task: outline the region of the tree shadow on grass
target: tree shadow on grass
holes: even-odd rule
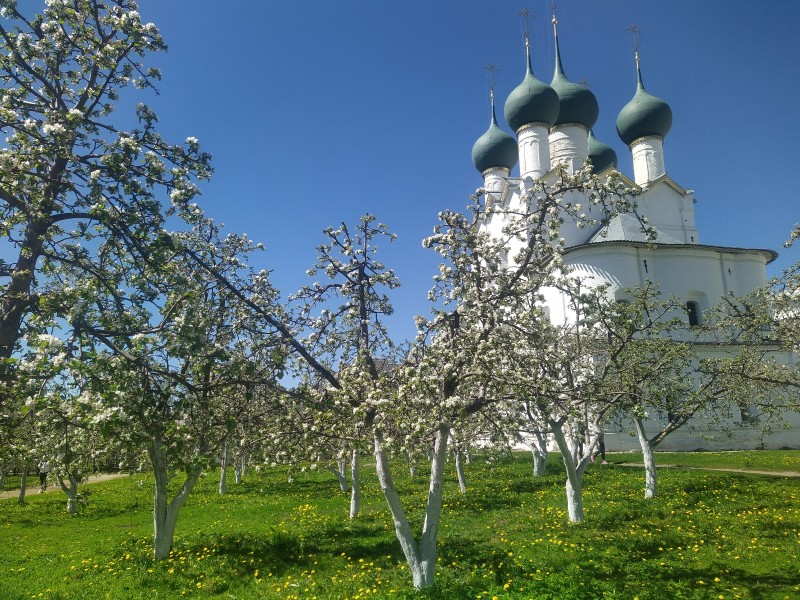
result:
[[[563,487],[564,483],[564,473],[555,471],[552,472],[548,471],[544,476],[531,476],[527,478],[516,479],[509,482],[510,491],[518,494],[529,493],[535,493],[546,489],[548,490],[554,487]]]
[[[326,541],[325,547],[321,551],[326,551],[333,555],[339,555],[344,553],[351,558],[356,559],[373,560],[390,555],[397,555],[400,550],[399,543],[392,532],[388,534],[385,530],[373,523],[358,520],[345,524],[330,524],[319,532],[320,538]]]
[[[717,563],[695,568],[684,563],[672,563],[655,569],[646,561],[633,561],[618,569],[604,569],[602,564],[596,563],[581,566],[584,572],[594,579],[624,581],[630,583],[648,581],[650,588],[664,590],[664,597],[685,597],[688,588],[694,590],[703,589],[711,593],[711,597],[717,597],[717,592],[710,591],[720,586],[727,589],[736,588],[747,591],[752,599],[771,598],[777,593],[792,597],[800,590],[797,579],[793,573],[756,573],[739,569],[731,569],[729,564]],[[714,574],[724,572],[724,581],[714,582]]]

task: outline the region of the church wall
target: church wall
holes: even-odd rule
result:
[[[689,244],[701,242],[695,225],[694,206],[694,199],[690,194],[686,195],[681,194],[663,181],[642,193],[636,198],[637,206],[637,211],[640,216],[646,217],[649,225],[674,238],[677,242]]]
[[[776,422],[765,428],[764,416],[758,416],[758,410],[752,405],[743,407],[733,404],[725,405],[722,399],[718,415],[725,415],[716,419],[704,418],[702,413],[697,415],[684,426],[669,435],[657,447],[658,451],[734,450],[800,448],[800,412],[788,411],[781,414],[782,422]],[[626,421],[616,425],[608,423],[604,429],[604,439],[607,451],[641,451],[632,422]],[[645,421],[645,429],[649,437],[654,436],[666,423],[663,418],[655,415],[653,419]],[[734,348],[709,348],[701,351],[699,356],[708,358],[728,355]],[[796,358],[789,352],[777,352],[772,355],[777,361],[784,364],[794,362]],[[743,419],[742,410],[756,416],[756,421],[747,422],[747,414]]]
[[[756,251],[737,253],[706,247],[688,248],[684,246],[674,247],[662,245],[652,247],[642,246],[604,245],[600,243],[573,250],[565,258],[565,263],[575,266],[577,275],[596,282],[605,282],[611,285],[610,293],[643,286],[647,280],[657,282],[664,297],[674,295],[683,300],[699,300],[702,309],[708,309],[729,293],[745,295],[764,285],[766,257]]]

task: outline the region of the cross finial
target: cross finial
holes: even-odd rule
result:
[[[557,26],[558,22],[557,15],[557,5],[556,0],[553,0],[552,5],[552,21],[554,32],[554,36],[558,37],[557,36]]]
[[[501,70],[495,65],[490,63],[486,66],[482,68],[488,72],[490,99],[491,110],[494,111],[494,94],[495,74]]]
[[[517,13],[522,19],[523,23],[524,30],[523,31],[526,43],[529,44],[529,36],[530,32],[529,25],[529,20],[536,18],[526,7]]]
[[[495,82],[495,74],[501,70],[495,65],[490,63],[486,66],[482,68],[488,72],[488,75],[490,91],[493,95],[494,86]]]
[[[641,31],[639,27],[635,24],[632,24],[626,28],[629,32],[630,31],[633,37],[634,45],[635,59],[637,68],[639,68],[639,64],[640,60],[639,55],[639,35]]]

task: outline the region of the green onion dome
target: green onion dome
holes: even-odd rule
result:
[[[555,36],[555,48],[556,52],[554,77],[550,84],[557,94],[559,99],[559,113],[554,125],[579,124],[590,130],[597,120],[599,113],[599,107],[595,95],[586,87],[568,80],[562,66],[558,38]]]
[[[555,123],[559,112],[559,97],[553,88],[533,76],[530,53],[526,43],[527,65],[527,71],[522,83],[509,94],[504,107],[504,114],[506,121],[515,133],[525,125],[533,123],[543,123],[550,127]]]
[[[615,151],[609,146],[598,140],[590,129],[588,140],[588,157],[592,164],[592,172],[599,173],[610,167],[617,167],[617,156]]]
[[[618,116],[616,125],[618,134],[622,141],[628,145],[637,139],[650,136],[657,136],[664,138],[670,130],[672,123],[672,111],[668,104],[662,100],[648,93],[645,89],[642,81],[641,72],[637,64],[637,89],[632,99],[623,107]]]
[[[493,100],[492,99],[491,119],[489,127],[485,133],[474,143],[472,150],[472,160],[477,170],[482,173],[491,168],[503,167],[510,171],[517,163],[519,154],[517,143],[513,136],[502,130],[497,124]]]

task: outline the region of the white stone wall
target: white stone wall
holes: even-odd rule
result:
[[[519,152],[519,165],[521,178],[527,178],[538,179],[547,173],[550,169],[550,159],[548,131],[547,125],[540,123],[533,123],[520,128],[517,133]]]
[[[588,157],[588,130],[580,124],[566,124],[552,128],[549,136],[550,156],[550,164],[552,168],[560,164],[566,165],[569,172],[573,173],[583,167]]]
[[[670,236],[679,242],[689,244],[693,243],[700,244],[700,236],[695,224],[694,203],[694,196],[690,192],[683,194],[663,180],[645,191],[635,199],[639,216],[645,217],[649,225]]]
[[[655,180],[666,173],[664,161],[663,140],[661,137],[645,137],[634,141],[630,147],[632,155],[634,174],[634,181],[639,185],[645,185]]]

